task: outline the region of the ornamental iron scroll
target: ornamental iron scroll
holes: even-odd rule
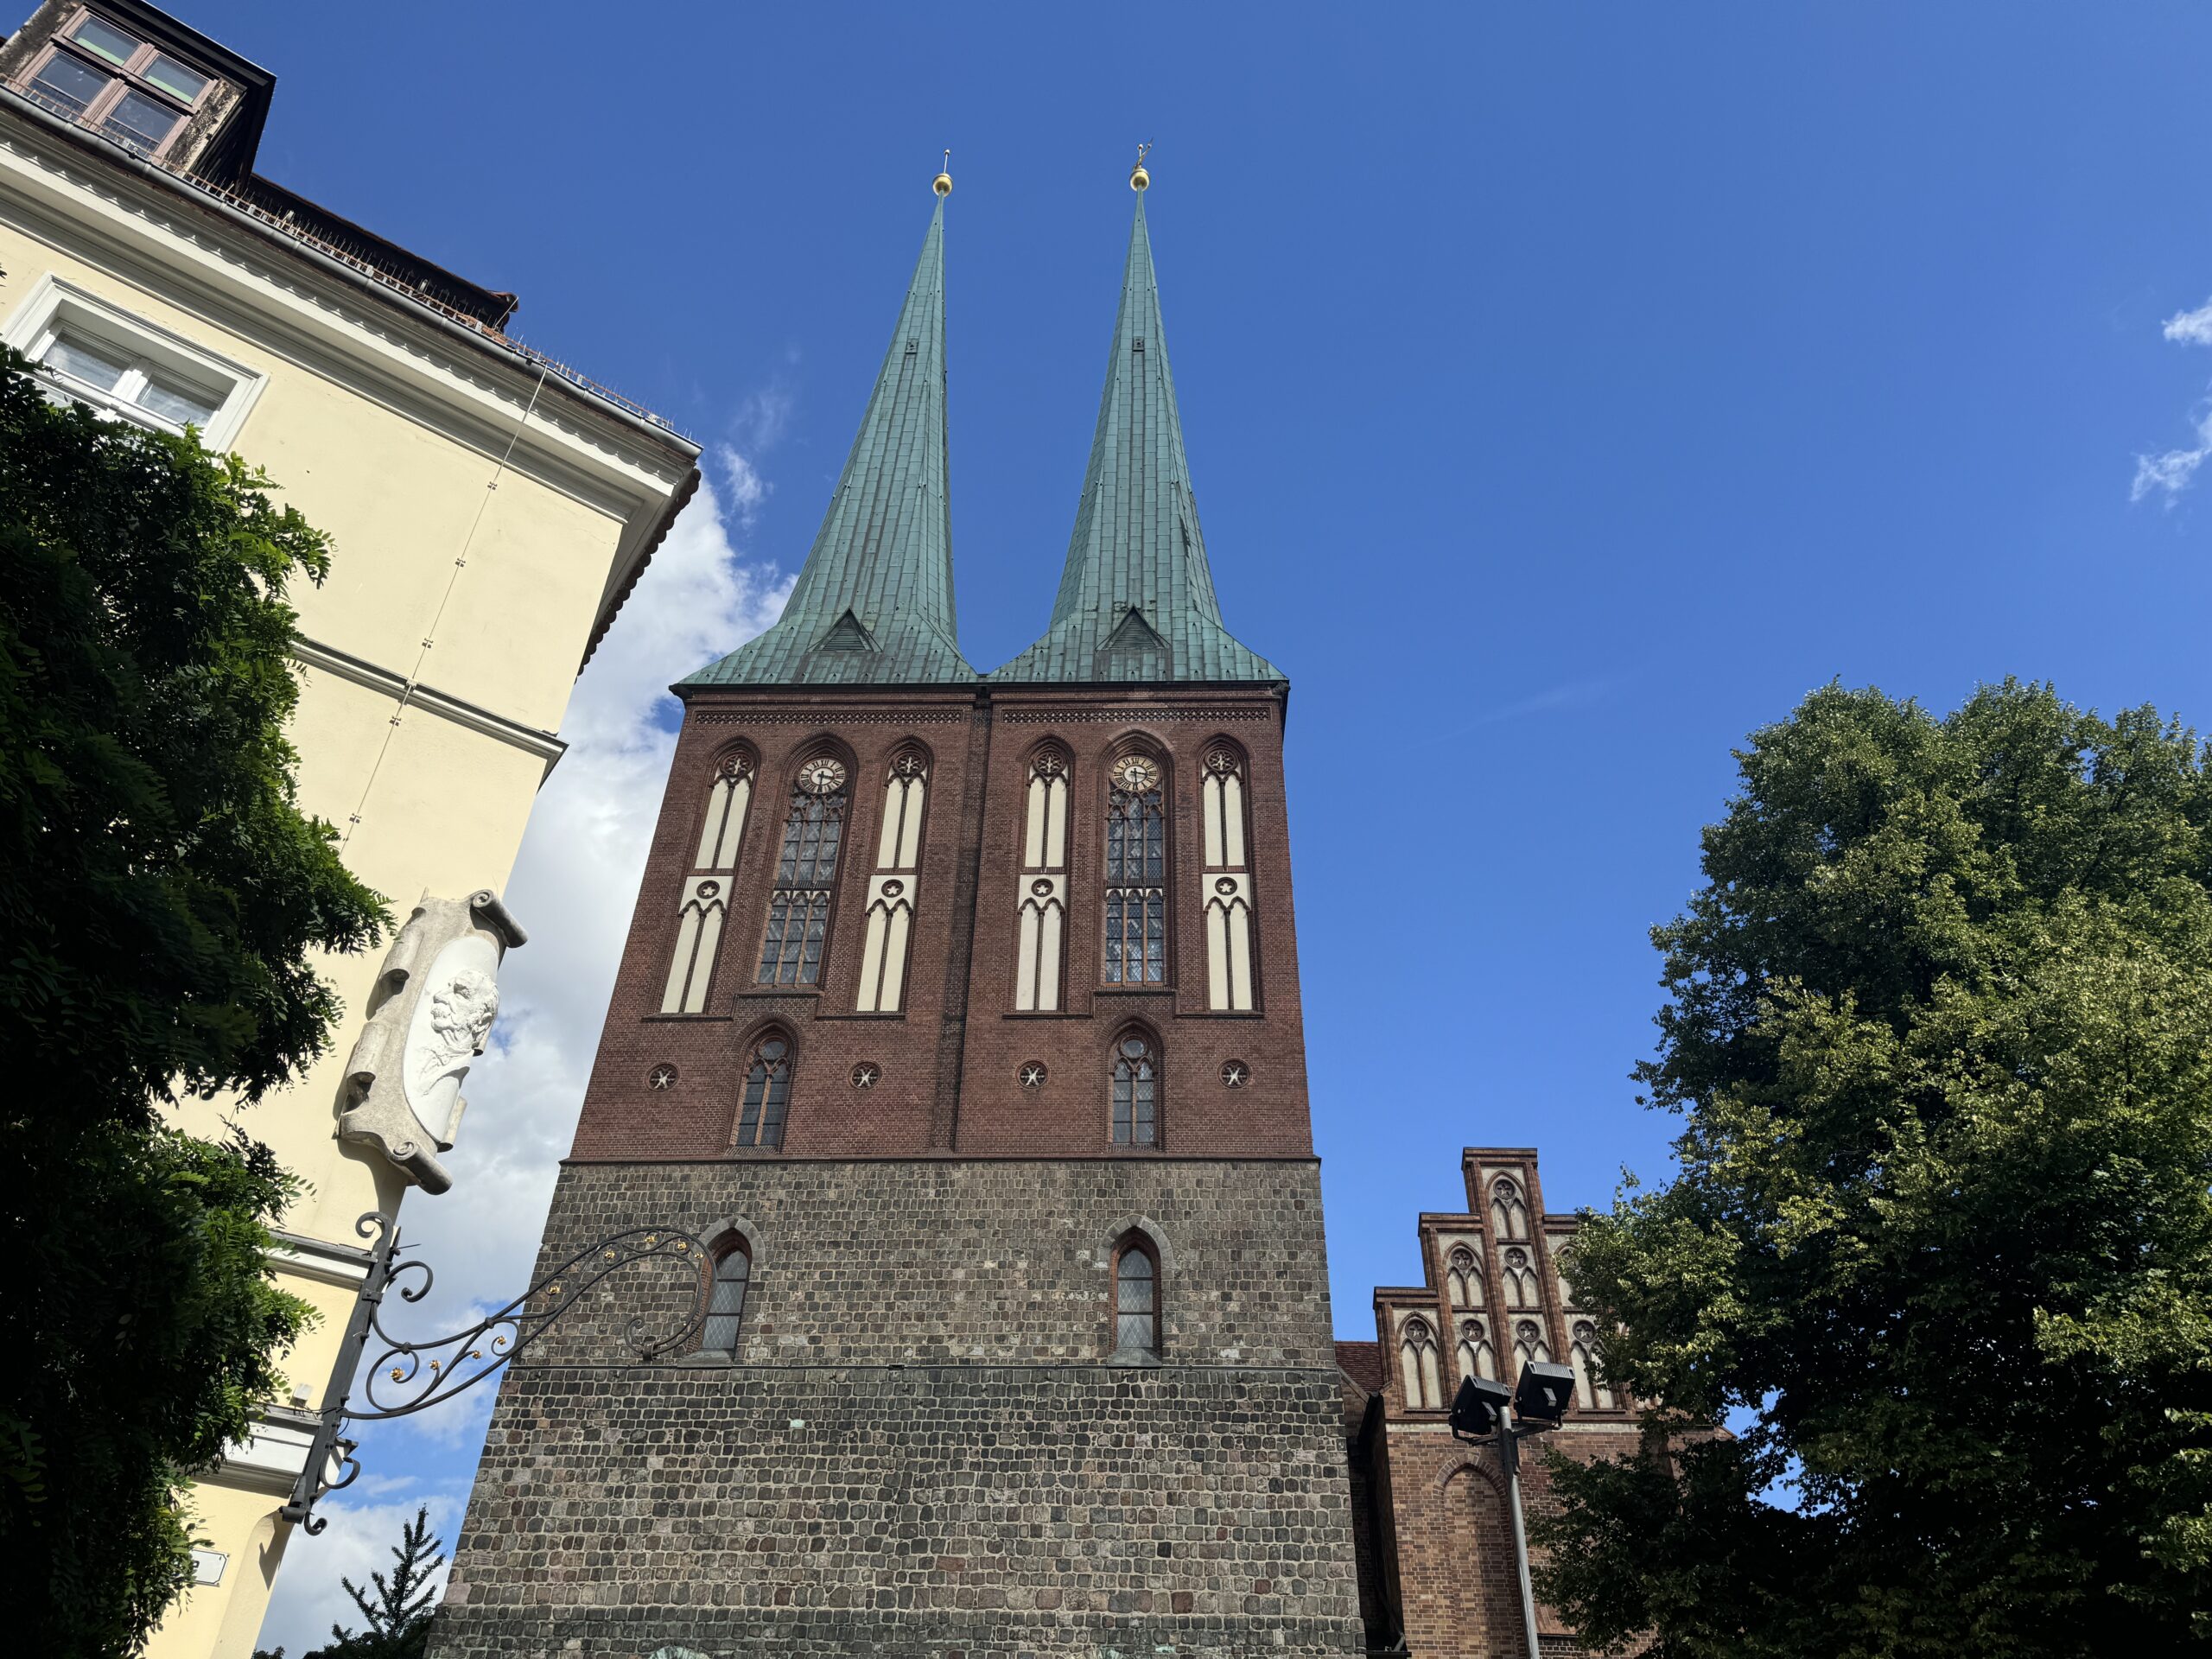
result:
[[[689,1270],[695,1283],[682,1324],[655,1334],[644,1316],[631,1319],[624,1344],[643,1363],[677,1351],[703,1327],[712,1291],[712,1254],[701,1240],[677,1227],[641,1227],[609,1236],[578,1252],[518,1298],[460,1332],[415,1342],[394,1337],[381,1324],[385,1295],[395,1289],[401,1301],[417,1304],[429,1293],[435,1277],[427,1262],[400,1260],[399,1231],[391,1216],[372,1211],[358,1218],[356,1231],[373,1240],[366,1274],[332,1371],[315,1435],[282,1515],[316,1535],[327,1523],[312,1512],[318,1497],[351,1484],[360,1471],[353,1441],[341,1435],[346,1423],[392,1420],[440,1404],[488,1377],[526,1350],[611,1274],[649,1259],[666,1259]],[[361,1382],[361,1404],[350,1402],[358,1360],[374,1343],[382,1346]]]

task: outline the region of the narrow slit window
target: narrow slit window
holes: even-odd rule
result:
[[[735,1356],[749,1282],[750,1255],[741,1243],[733,1243],[718,1256],[715,1267],[709,1304],[702,1341],[702,1351]]]
[[[754,1048],[747,1074],[734,1145],[749,1147],[774,1148],[781,1147],[789,1100],[791,1069],[789,1040],[779,1035],[764,1039]]]
[[[1122,1354],[1158,1357],[1160,1351],[1160,1306],[1157,1264],[1147,1248],[1133,1238],[1124,1242],[1118,1250],[1116,1268],[1116,1348]]]
[[[1160,1080],[1158,1059],[1150,1041],[1141,1034],[1129,1033],[1116,1044],[1112,1071],[1112,1139],[1116,1146],[1151,1147],[1159,1144]]]

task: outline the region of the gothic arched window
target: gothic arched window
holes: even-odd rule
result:
[[[1070,768],[1067,756],[1055,747],[1040,749],[1031,760],[1027,784],[1022,868],[1018,907],[1017,974],[1014,1005],[1017,1011],[1052,1012],[1059,1008],[1068,876],[1066,846]]]
[[[1472,1251],[1466,1245],[1457,1245],[1452,1248],[1447,1258],[1446,1282],[1451,1305],[1455,1307],[1478,1307],[1484,1306],[1483,1279]]]
[[[1408,1409],[1440,1408],[1443,1403],[1438,1349],[1431,1327],[1421,1318],[1408,1319],[1401,1330],[1401,1365],[1405,1402]]]
[[[1491,1191],[1493,1216],[1498,1238],[1524,1240],[1529,1236],[1528,1208],[1516,1183],[1511,1178],[1500,1176],[1493,1184]]]
[[[1115,1259],[1116,1352],[1124,1357],[1158,1357],[1160,1351],[1160,1308],[1159,1263],[1149,1243],[1141,1233],[1132,1232],[1117,1244]]]
[[[1218,1011],[1248,1011],[1254,1008],[1252,924],[1252,880],[1247,856],[1243,756],[1224,742],[1208,751],[1200,783],[1203,859],[1201,900],[1207,942],[1210,1008]]]
[[[1488,1338],[1484,1323],[1479,1319],[1465,1319],[1459,1324],[1457,1352],[1459,1374],[1462,1379],[1471,1376],[1497,1381],[1495,1351]]]
[[[823,754],[802,766],[791,797],[757,977],[763,985],[815,985],[818,981],[849,797],[847,769],[840,760]]]
[[[1585,1408],[1615,1409],[1617,1402],[1614,1389],[1597,1378],[1595,1359],[1598,1333],[1593,1321],[1579,1320],[1573,1326],[1570,1359],[1575,1376],[1578,1401]]]
[[[722,1248],[715,1258],[710,1299],[701,1344],[702,1351],[735,1356],[749,1281],[751,1255],[741,1240],[733,1240]]]
[[[749,753],[732,753],[721,758],[710,781],[698,846],[679,898],[677,933],[661,1007],[662,1013],[702,1013],[728,912],[732,881],[749,804],[754,764]]]
[[[789,1039],[779,1033],[764,1036],[753,1047],[746,1077],[734,1145],[741,1147],[781,1147],[789,1099],[791,1067]]]
[[[1160,1072],[1156,1052],[1148,1037],[1133,1030],[1118,1039],[1114,1046],[1112,1067],[1112,1141],[1116,1146],[1148,1147],[1159,1145]]]
[[[1515,1325],[1515,1350],[1517,1359],[1524,1365],[1529,1362],[1549,1363],[1551,1357],[1540,1327],[1534,1320],[1521,1320]]]
[[[1109,798],[1105,870],[1104,980],[1109,983],[1160,984],[1165,982],[1167,893],[1163,774],[1160,763],[1143,754],[1130,754],[1113,763]]]
[[[875,874],[871,878],[856,1012],[895,1013],[901,1009],[907,951],[919,880],[918,858],[930,771],[927,757],[918,750],[906,749],[893,760],[887,774]]]
[[[1507,1306],[1513,1308],[1532,1308],[1539,1306],[1537,1277],[1526,1249],[1512,1248],[1504,1252],[1504,1274],[1507,1293]]]

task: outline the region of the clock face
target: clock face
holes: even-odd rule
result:
[[[801,786],[808,792],[819,796],[836,792],[843,784],[846,775],[844,766],[834,757],[822,757],[809,762],[802,768],[799,777]]]
[[[1160,774],[1158,766],[1146,756],[1131,755],[1117,762],[1113,770],[1114,778],[1122,789],[1132,793],[1143,793],[1154,788],[1160,781]]]

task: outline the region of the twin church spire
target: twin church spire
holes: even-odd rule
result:
[[[938,206],[887,354],[829,510],[780,620],[766,632],[685,681],[684,685],[1023,683],[1108,682],[1276,682],[1286,677],[1224,630],[1199,525],[1164,336],[1139,171],[1132,179],[1139,193],[1104,390],[1065,565],[1046,632],[998,671],[979,675],[957,645],[947,483],[942,177]]]

